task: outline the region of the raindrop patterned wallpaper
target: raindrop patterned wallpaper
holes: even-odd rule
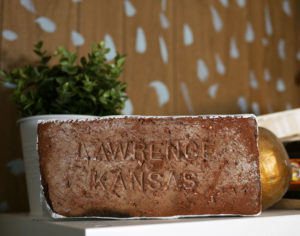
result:
[[[128,54],[125,70],[121,79],[128,82],[128,100],[122,112],[126,114],[165,115],[219,113],[250,113],[261,114],[300,107],[300,79],[296,78],[300,70],[300,18],[297,13],[300,9],[300,1],[292,0],[127,0],[0,0],[0,28],[1,32],[0,45],[0,69],[9,69],[35,60],[31,47],[39,40],[43,40],[47,48],[52,52],[59,44],[78,52],[79,56],[84,55],[89,51],[92,43],[104,40],[111,51],[107,56],[108,61],[112,59],[117,51]],[[0,211],[18,211],[28,209],[20,146],[19,136],[16,121],[19,118],[9,98],[13,86],[9,84],[0,85],[1,133],[0,184]]]

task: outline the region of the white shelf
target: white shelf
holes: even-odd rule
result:
[[[270,210],[263,212],[261,216],[245,217],[209,217],[171,220],[79,220],[54,220],[46,218],[39,218],[25,214],[0,214],[0,235],[7,236],[24,236],[29,235],[58,236],[62,235],[66,236],[70,235],[75,236],[91,236],[122,235],[134,236],[161,235],[181,236],[202,235],[216,235],[221,236],[228,235],[232,236],[263,235],[299,235],[300,210]]]

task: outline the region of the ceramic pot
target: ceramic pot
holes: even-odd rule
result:
[[[25,174],[26,178],[27,188],[30,210],[30,215],[42,215],[42,207],[40,203],[40,178],[39,159],[37,149],[37,126],[39,120],[48,120],[52,119],[56,120],[75,119],[80,119],[95,118],[95,116],[81,115],[37,115],[39,116],[34,116],[23,118],[17,121],[20,126],[23,156],[25,169]]]

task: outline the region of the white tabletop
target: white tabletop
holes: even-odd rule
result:
[[[179,236],[204,235],[228,235],[232,236],[236,235],[240,236],[255,235],[270,235],[274,236],[279,235],[300,235],[299,225],[300,223],[300,210],[269,210],[264,212],[260,216],[244,217],[209,217],[182,219],[162,220],[65,220],[55,220],[31,216],[27,214],[0,214],[0,235],[9,236],[29,235],[58,236],[62,235],[66,236],[70,235],[75,236],[87,236],[126,235],[131,236],[164,235]]]

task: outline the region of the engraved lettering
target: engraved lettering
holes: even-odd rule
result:
[[[103,190],[107,190],[107,188],[105,184],[105,182],[107,178],[107,172],[105,171],[100,177],[99,179],[98,177],[98,173],[96,170],[94,176],[94,182],[95,180],[94,185],[95,187],[93,188],[97,189],[99,185],[100,186],[101,186]],[[93,178],[93,175],[92,176]]]
[[[127,189],[125,184],[124,179],[121,172],[119,172],[121,171],[117,172],[117,175],[114,182],[113,181],[112,190],[113,192],[117,187],[121,187],[125,190]]]
[[[184,189],[188,190],[191,189],[195,188],[196,186],[196,179],[195,181],[196,176],[195,173],[189,172],[184,172],[183,175],[183,185]]]
[[[175,141],[174,143],[168,143],[166,150],[166,157],[170,160],[172,156],[175,160],[177,160],[178,161],[180,157],[180,148],[179,141]]]
[[[106,161],[110,161],[109,160],[106,153],[104,146],[102,142],[101,141],[98,147],[98,150],[96,156],[97,159],[99,160],[103,160],[105,159]]]
[[[176,177],[173,170],[172,172],[171,170],[169,177],[169,178],[165,186],[164,190],[168,190],[172,185],[173,182],[175,184],[173,184],[176,188],[177,190],[178,188],[178,182]]]
[[[191,159],[196,159],[198,158],[197,149],[198,151],[198,146],[196,142],[192,140],[192,141],[189,142],[186,147],[186,158]]]
[[[126,142],[124,145],[124,149],[123,146],[121,143],[116,143],[116,144],[109,142],[108,142],[106,146],[108,148],[105,150],[106,154],[110,154],[110,160],[116,160],[118,156],[120,156],[120,160],[124,160],[127,152],[128,147],[128,143]]]
[[[161,148],[158,147],[162,145],[160,144],[151,143],[149,146],[149,159],[152,160],[163,160],[162,153],[162,152]]]
[[[202,159],[206,159],[208,154],[207,151],[208,144],[204,141],[200,140],[194,140],[184,141],[176,140],[178,141],[152,142],[147,143],[131,141],[125,142],[108,142],[104,143],[100,142],[96,154],[96,160],[103,161],[138,161],[142,162],[147,160],[149,161],[166,160],[173,161],[171,160],[180,161]],[[90,156],[87,149],[85,148],[84,143],[79,143],[77,149],[78,157],[86,157],[89,159]]]
[[[192,190],[198,187],[198,180],[199,176],[194,172],[187,170],[180,173],[175,172],[175,170],[160,172],[135,171],[130,171],[126,174],[118,170],[112,170],[101,173],[94,168],[93,168],[88,175],[88,182],[86,186],[89,186],[90,190],[96,190],[100,188],[104,191],[110,190],[117,195],[117,191],[134,191],[132,192],[140,191],[144,192],[145,190],[156,191],[165,191],[170,189],[178,191],[181,189],[188,190]]]
[[[74,151],[78,154],[77,157],[85,160],[86,165],[80,167],[83,171],[78,173],[84,175],[79,177],[85,179],[85,186],[92,190],[101,189],[107,191],[111,191],[118,196],[117,191],[145,192],[146,190],[153,191],[164,191],[168,190],[177,191],[181,189],[188,190],[195,190],[201,181],[202,169],[208,165],[207,158],[212,157],[211,152],[213,152],[213,146],[207,139],[196,138],[186,136],[180,140],[149,140],[145,139],[113,142],[106,140],[98,141],[98,144],[91,147],[83,142],[79,142]],[[92,163],[93,161],[102,162],[110,162],[104,172],[99,170],[103,170],[103,164]],[[123,162],[128,162],[130,169],[122,169]],[[185,162],[179,165],[181,169],[174,168],[176,162]],[[199,165],[199,172],[195,173],[195,165]],[[91,157],[95,157],[86,162],[92,152]]]
[[[126,155],[128,151],[128,142],[126,142],[123,146],[122,143],[120,143],[118,144],[118,148],[121,159],[121,160],[125,160]]]
[[[144,150],[145,148],[145,144],[141,143],[133,143],[133,148],[134,156],[135,160],[145,160],[145,154]]]
[[[148,174],[147,179],[150,182],[147,185],[149,189],[153,191],[161,189],[162,185],[161,181],[158,179],[160,179],[164,176],[161,174],[156,172],[152,172]]]
[[[102,143],[104,154],[105,152],[107,159],[110,160],[108,161],[113,160],[112,157],[112,152],[113,152],[111,147],[111,143],[109,142],[105,142],[107,143]]]
[[[180,149],[179,148],[180,152],[180,158],[183,159],[188,159],[188,155],[186,149],[188,144],[180,142],[179,141],[179,145]]]
[[[135,143],[132,141],[131,140],[128,144],[128,147],[127,147],[130,151],[130,146],[132,146],[132,152],[131,150],[128,154],[127,152],[127,158],[125,155],[125,160],[133,160],[134,162],[135,158]]]
[[[112,146],[111,148],[111,143],[109,142],[105,143],[102,143],[103,148],[104,152],[105,153],[108,160],[111,161],[109,160],[114,160]]]
[[[138,177],[136,173],[135,172],[131,172],[130,175],[131,176],[132,190],[133,190],[137,189],[135,187],[136,184],[138,188],[138,189],[142,191],[144,191],[144,172],[141,172],[140,176]]]
[[[79,142],[78,145],[77,151],[79,159],[86,159],[90,160],[91,159],[86,147],[85,143],[83,142]]]

